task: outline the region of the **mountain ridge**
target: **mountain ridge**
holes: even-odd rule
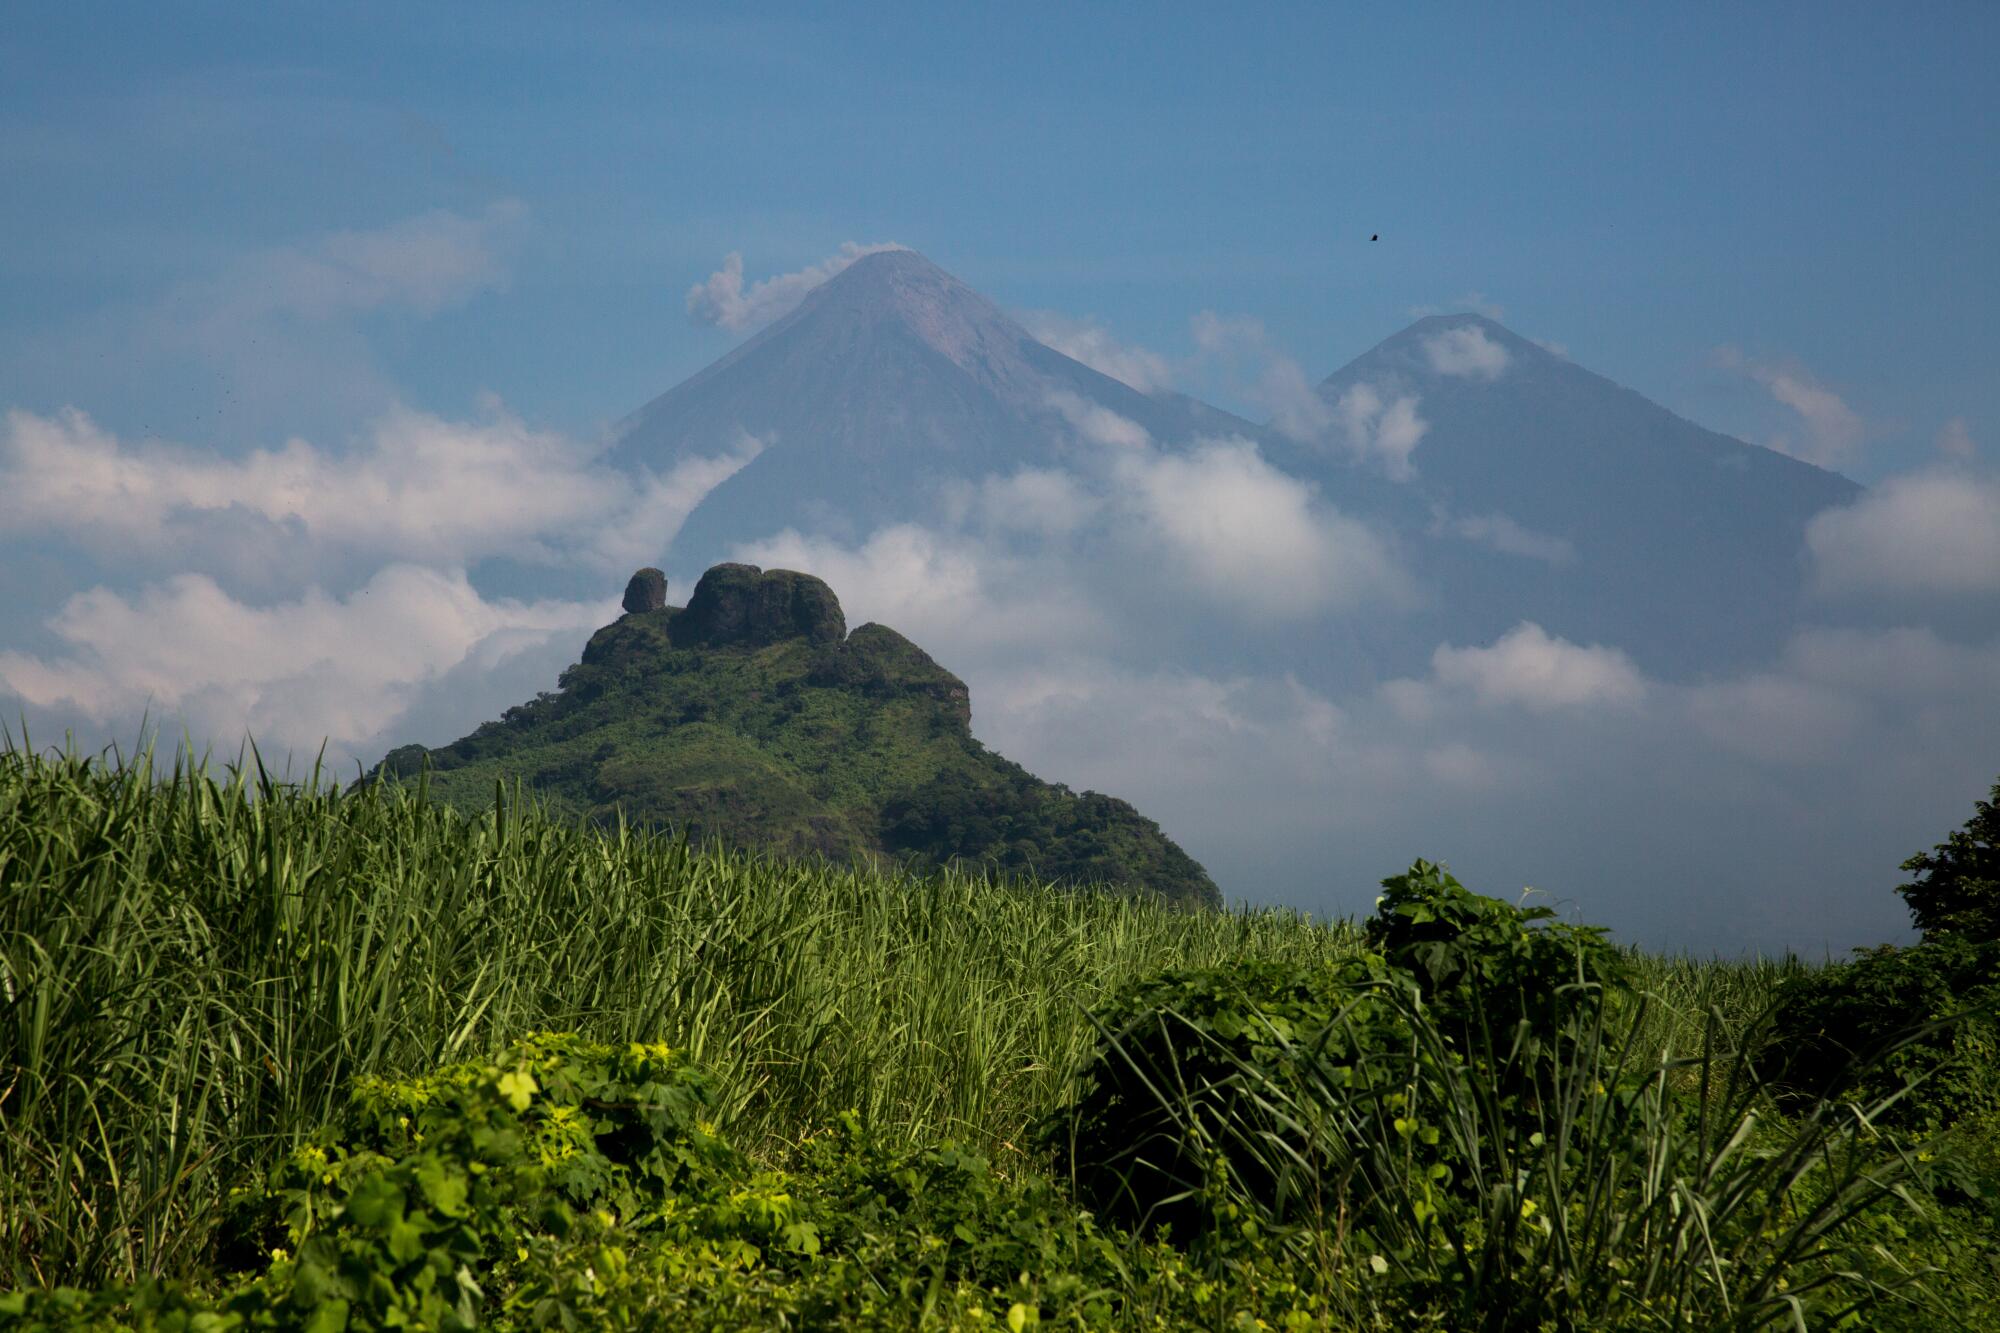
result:
[[[951,525],[949,496],[1029,470],[1069,474],[1102,488],[1122,448],[1148,443],[1161,459],[1218,439],[1247,440],[1283,475],[1312,487],[1312,506],[1362,524],[1391,552],[1415,593],[1366,620],[1347,610],[1276,625],[1219,619],[1151,629],[1148,648],[1202,673],[1293,671],[1325,691],[1423,670],[1437,645],[1490,643],[1525,620],[1571,642],[1615,645],[1652,676],[1687,681],[1768,661],[1814,612],[1802,541],[1810,517],[1861,493],[1850,480],[1700,426],[1479,314],[1430,315],[1396,332],[1320,381],[1317,434],[1251,422],[1179,393],[1144,393],[1042,344],[991,301],[914,250],[869,253],[808,293],[795,308],[628,418],[614,457],[650,471],[735,449],[747,432],[763,448],[695,506],[670,547],[676,565],[705,568],[785,533],[855,547],[889,525]],[[1160,605],[1163,592],[1133,586],[1115,594],[1129,608]],[[1148,580],[1157,569],[1137,561],[1115,577]]]

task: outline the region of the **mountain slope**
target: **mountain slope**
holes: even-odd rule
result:
[[[1852,500],[1861,489],[1847,479],[1784,455],[1712,432],[1479,316],[1461,315],[1422,319],[1328,377],[1318,388],[1340,426],[1370,404],[1410,400],[1423,431],[1407,461],[1413,472],[1403,483],[1429,517],[1414,559],[1435,587],[1456,641],[1480,640],[1527,618],[1574,640],[1616,643],[1655,671],[1684,677],[1754,662],[1776,651],[1800,619],[1804,597],[1803,530],[1813,513]],[[1322,458],[1304,464],[1334,492],[1352,470]]]
[[[1078,433],[1072,418],[1091,408],[1106,408],[1163,440],[1176,442],[1207,435],[1263,436],[1262,428],[1181,395],[1147,395],[1042,345],[988,300],[912,250],[869,254],[809,293],[802,303],[720,360],[642,408],[623,424],[614,459],[661,472],[683,457],[712,455],[736,448],[746,433],[765,445],[757,457],[703,500],[673,544],[677,563],[711,562],[737,543],[762,538],[789,526],[850,538],[930,513],[942,484],[1058,462]]]
[[[1050,880],[1147,889],[1186,904],[1219,905],[1219,892],[1202,868],[1125,801],[1042,782],[972,739],[966,686],[893,629],[869,623],[848,634],[838,600],[823,581],[788,571],[722,564],[705,573],[685,609],[665,606],[665,579],[652,570],[634,577],[623,618],[596,632],[561,686],[448,746],[392,750],[383,767],[405,777],[427,770],[433,792],[469,809],[490,803],[495,782],[519,779],[561,810],[595,819],[664,825],[774,853],[984,865]]]

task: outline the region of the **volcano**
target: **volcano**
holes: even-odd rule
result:
[[[868,254],[808,294],[801,304],[712,365],[643,407],[623,424],[613,460],[662,472],[685,457],[721,454],[740,447],[747,434],[762,447],[754,459],[703,499],[673,543],[676,564],[701,567],[727,554],[731,546],[790,527],[850,539],[931,513],[945,484],[1033,466],[1058,466],[1095,414],[1110,413],[1165,442],[1215,436],[1262,437],[1262,427],[1181,394],[1145,394],[1038,342],[993,303],[913,250]]]
[[[1436,627],[1454,642],[1481,642],[1526,619],[1574,641],[1616,644],[1656,674],[1686,678],[1754,663],[1775,654],[1806,612],[1803,528],[1814,513],[1852,501],[1862,489],[1844,477],[1782,454],[1707,430],[1484,317],[1469,314],[1421,319],[1326,378],[1317,391],[1329,410],[1336,459],[1323,450],[1294,450],[1289,463],[1337,494],[1354,471],[1393,469],[1426,516],[1410,555],[1436,596]],[[1368,458],[1351,435],[1376,431],[1398,404],[1407,404],[1401,427],[1415,442],[1403,458]]]

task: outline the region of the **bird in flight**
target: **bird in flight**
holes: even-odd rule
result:
[[[1370,240],[1373,242],[1379,241],[1379,234],[1371,234]]]

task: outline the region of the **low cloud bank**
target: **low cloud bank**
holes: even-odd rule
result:
[[[0,430],[0,539],[16,550],[63,548],[76,554],[64,564],[97,582],[63,599],[35,630],[45,646],[26,650],[21,626],[0,645],[0,697],[42,732],[76,730],[84,743],[132,742],[142,718],[232,747],[247,733],[276,758],[288,749],[310,757],[324,742],[337,766],[371,761],[398,739],[444,740],[551,682],[587,632],[616,616],[615,588],[632,567],[657,562],[688,512],[762,447],[748,434],[722,455],[686,460],[664,475],[627,475],[599,463],[596,449],[526,425],[494,404],[481,421],[453,421],[400,408],[379,419],[348,449],[324,449],[300,439],[239,455],[155,441],[125,442],[73,409],[50,417],[11,411]],[[492,558],[588,576],[606,590],[602,600],[530,599],[483,595],[467,570]]]
[[[311,578],[336,566],[371,568],[384,559],[458,567],[495,555],[540,564],[576,564],[609,572],[657,557],[700,498],[759,452],[762,443],[746,434],[723,455],[689,460],[663,476],[631,477],[598,463],[595,449],[528,426],[496,406],[483,421],[457,422],[400,408],[383,416],[349,449],[330,451],[300,439],[237,456],[156,441],[124,442],[75,409],[50,417],[10,411],[0,432],[0,538],[59,536],[106,554],[143,558],[182,557],[192,546],[210,571],[263,583],[286,569]]]
[[[1056,780],[1118,792],[1158,819],[1227,885],[1257,898],[1340,914],[1365,912],[1377,880],[1419,855],[1451,862],[1479,889],[1509,898],[1529,885],[1551,895],[1564,912],[1658,947],[1727,952],[1797,950],[1816,957],[1907,935],[1907,921],[1892,891],[1900,861],[1953,828],[1995,776],[1987,738],[2000,724],[1989,683],[2000,669],[2000,643],[1953,645],[1923,630],[1806,632],[1768,672],[1694,687],[1645,680],[1614,650],[1570,644],[1531,626],[1489,644],[1440,644],[1430,675],[1330,699],[1284,673],[1215,679],[1097,659],[967,669],[988,742]]]
[[[2000,595],[2000,479],[1957,466],[1890,478],[1846,506],[1817,515],[1808,525],[1806,539],[1820,593],[1836,597]]]
[[[0,684],[36,709],[70,708],[99,725],[129,726],[140,713],[179,718],[197,735],[227,738],[250,733],[262,742],[309,753],[326,741],[342,759],[405,715],[423,688],[475,658],[491,666],[557,636],[593,628],[615,615],[615,603],[525,602],[481,597],[462,572],[393,564],[344,599],[313,589],[294,601],[258,606],[236,599],[206,575],[180,574],[125,595],[102,587],[70,598],[52,623],[67,651],[53,658],[0,652]]]

